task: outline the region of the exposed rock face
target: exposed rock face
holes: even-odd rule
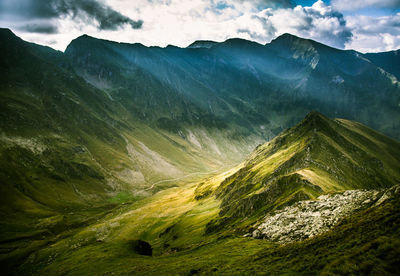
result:
[[[377,191],[350,190],[341,194],[329,195],[322,195],[315,200],[301,201],[276,212],[275,214],[266,216],[263,223],[251,234],[255,238],[260,238],[282,243],[286,243],[303,240],[309,238],[327,231],[341,219],[349,215],[356,210],[364,207],[368,207],[385,196],[387,192],[383,194]]]

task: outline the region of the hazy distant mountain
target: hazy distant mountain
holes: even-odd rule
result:
[[[223,121],[237,124],[245,132],[257,133],[269,139],[285,128],[291,126],[312,110],[318,110],[330,116],[339,116],[359,121],[394,137],[399,137],[399,121],[392,119],[400,116],[399,104],[400,90],[398,80],[356,51],[344,51],[332,48],[316,42],[285,34],[265,46],[241,39],[230,39],[221,43],[216,43],[210,48],[145,47],[139,44],[124,44],[101,40],[83,36],[73,41],[68,47],[65,54],[70,58],[77,73],[99,88],[107,88],[110,95],[120,96],[129,93],[133,95],[133,101],[123,101],[142,110],[143,116],[166,117],[178,126],[184,120],[194,122],[189,107],[184,113],[172,96],[162,96],[167,92],[185,100],[184,106],[190,103],[200,108],[210,116],[215,116]],[[149,103],[143,102],[143,91],[157,94],[157,97],[149,97],[157,108],[151,108]],[[165,107],[165,101],[173,106],[172,111],[157,115]],[[135,84],[136,90],[141,92],[125,91],[128,83]],[[149,86],[147,90],[142,86],[138,87],[139,80]],[[158,91],[153,87],[157,83]]]

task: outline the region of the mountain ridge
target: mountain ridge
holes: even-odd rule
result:
[[[220,208],[220,218],[210,223],[207,229],[218,229],[218,225],[225,224],[245,217],[249,220],[257,219],[267,212],[288,206],[298,201],[315,199],[322,194],[340,192],[353,189],[379,189],[391,187],[399,183],[400,179],[400,143],[384,136],[362,125],[341,119],[332,120],[317,112],[311,112],[297,125],[287,130],[269,142],[260,146],[248,157],[239,170],[224,180],[219,187],[212,189],[215,196],[222,200]]]

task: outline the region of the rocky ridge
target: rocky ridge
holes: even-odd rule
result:
[[[379,205],[395,194],[400,194],[400,186],[398,185],[384,191],[372,190],[349,190],[341,193],[330,195],[321,195],[315,200],[311,200],[301,201],[277,211],[273,214],[267,215],[262,222],[251,234],[245,235],[255,238],[268,240],[280,243],[289,243],[306,239],[328,231],[343,218],[358,210]]]

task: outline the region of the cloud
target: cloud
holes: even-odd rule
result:
[[[143,20],[135,20],[123,15],[109,6],[101,2],[94,0],[13,0],[1,0],[5,2],[0,5],[0,9],[5,13],[29,19],[49,19],[69,17],[74,20],[78,19],[87,24],[95,24],[99,30],[116,30],[124,25],[128,24],[131,28],[136,29],[142,28]]]
[[[250,3],[258,8],[275,8],[273,9],[280,8],[288,8],[296,6],[292,0],[236,0],[234,1],[243,2],[241,3],[246,2]]]
[[[348,26],[352,29],[354,36],[352,40],[345,46],[348,48],[356,49],[363,52],[373,52],[394,50],[400,48],[400,13],[397,14],[385,16],[376,17],[360,15],[350,16],[346,17]]]
[[[31,23],[33,24],[28,24],[21,26],[18,28],[19,30],[28,32],[33,33],[51,34],[55,34],[59,32],[58,28],[59,27],[51,23]]]
[[[185,0],[175,0],[164,2],[156,2],[146,5],[138,0],[140,2],[132,5],[131,9],[146,18],[146,27],[140,32],[128,36],[134,40],[149,45],[154,44],[164,46],[168,44],[174,44],[180,46],[186,46],[197,40],[209,40],[222,41],[226,39],[236,37],[253,40],[263,44],[267,43],[279,35],[288,32],[303,37],[314,39],[335,47],[344,48],[346,43],[350,40],[352,35],[351,30],[347,27],[343,15],[320,1],[316,2],[312,7],[293,7],[292,1],[238,0],[231,1],[203,0],[193,0],[189,2]],[[286,8],[266,8],[259,4],[284,4]],[[126,10],[130,6],[124,5]]]
[[[208,40],[221,41],[236,37],[255,41],[264,44],[284,33],[289,33],[321,42],[337,48],[353,49],[361,51],[384,51],[400,48],[399,30],[400,26],[400,14],[381,17],[356,15],[352,13],[345,16],[334,7],[329,5],[320,0],[310,7],[296,6],[289,0],[134,0],[79,0],[0,0],[0,25],[11,29],[24,39],[41,44],[49,45],[63,51],[70,41],[83,33],[101,38],[131,43],[138,42],[147,45],[165,46],[169,44],[185,47],[196,40]],[[390,6],[388,0],[380,0],[381,5]],[[351,6],[359,0],[345,1]],[[146,25],[139,20],[132,20],[136,18],[144,18]],[[362,2],[369,4],[373,0],[366,0]],[[132,28],[139,28],[132,33]]]
[[[266,9],[258,13],[254,18],[260,21],[264,28],[264,39],[269,40],[284,33],[290,33],[301,37],[313,39],[337,48],[344,48],[346,44],[352,39],[352,33],[351,29],[347,27],[346,22],[342,14],[333,9],[320,0],[310,7],[295,6],[295,8],[279,9]],[[260,40],[260,34],[256,34],[254,32],[248,32],[252,39]]]
[[[331,3],[333,7],[341,11],[349,11],[360,10],[370,8],[378,8],[399,9],[400,7],[400,0],[350,0],[352,1],[346,0],[332,0]]]

